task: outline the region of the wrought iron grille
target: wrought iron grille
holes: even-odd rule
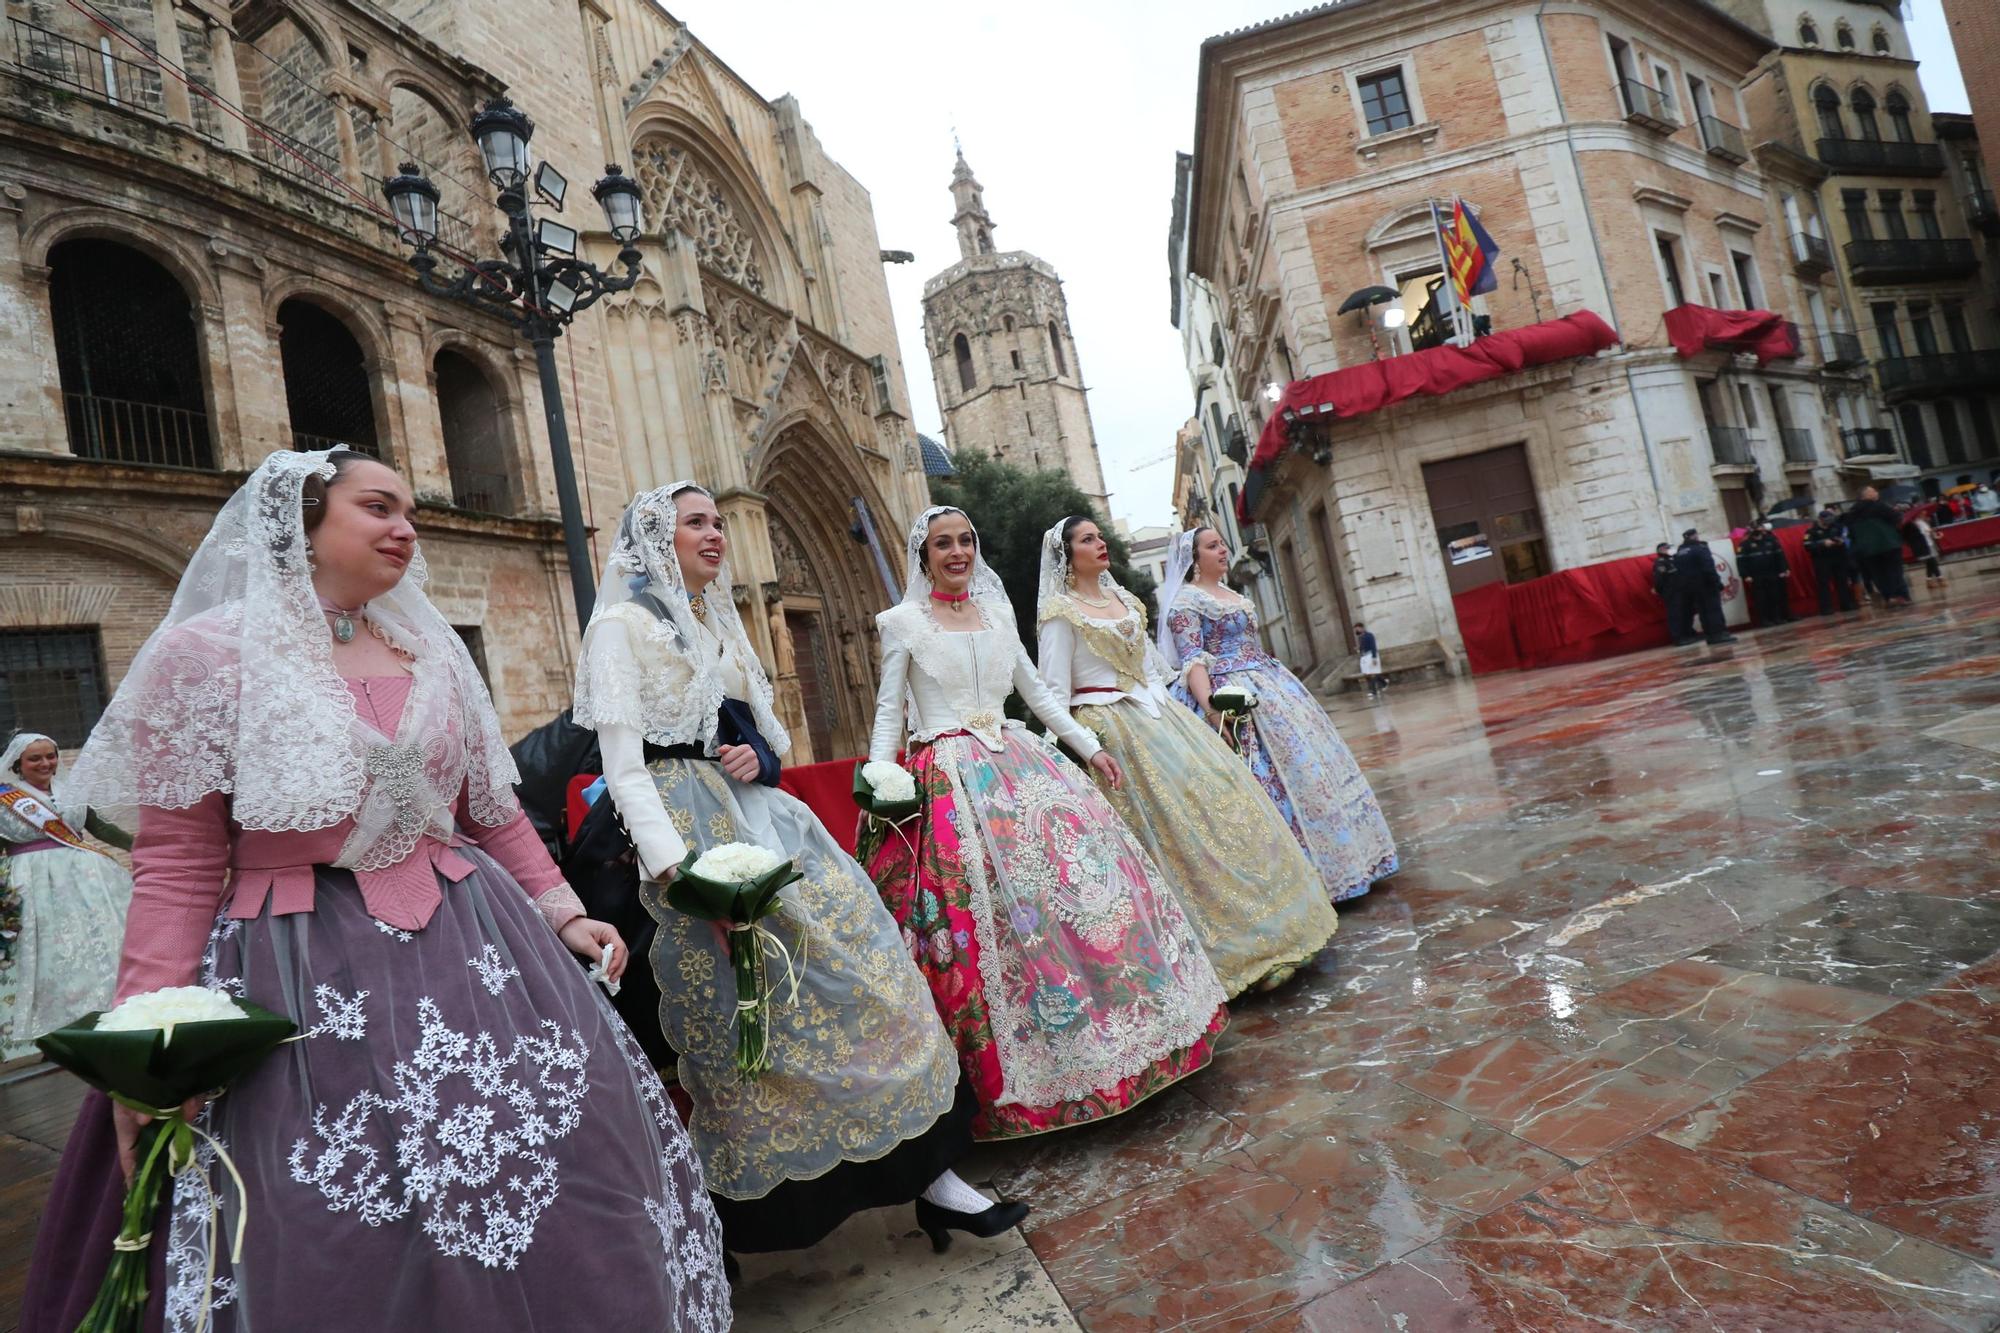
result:
[[[379,456],[368,371],[360,344],[337,317],[306,300],[287,300],[279,309],[281,359],[295,448],[343,447]]]
[[[67,750],[81,745],[101,714],[107,700],[99,636],[97,628],[28,628],[0,630],[0,736],[24,729],[45,733]]]

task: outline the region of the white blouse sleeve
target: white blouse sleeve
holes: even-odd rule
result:
[[[882,637],[881,679],[878,688],[875,717],[870,739],[869,761],[894,761],[904,729],[908,671],[910,667],[910,652],[898,637],[885,632]]]
[[[1043,622],[1038,636],[1037,669],[1042,680],[1057,701],[1066,705],[1073,695],[1076,633],[1069,621],[1060,615]]]
[[[619,725],[600,725],[597,729],[608,799],[612,799],[638,854],[641,871],[647,879],[660,880],[686,857],[687,845],[675,827],[644,764],[644,739],[636,728]]]
[[[1091,732],[1076,721],[1062,701],[1052,694],[1036,671],[1025,650],[1017,642],[1015,667],[1013,681],[1014,687],[1027,705],[1055,736],[1067,745],[1086,763],[1096,755],[1102,747]]]

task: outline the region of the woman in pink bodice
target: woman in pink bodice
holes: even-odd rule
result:
[[[79,795],[112,812],[136,811],[135,886],[118,978],[118,997],[169,985],[208,984],[293,1018],[301,1034],[200,1113],[241,1170],[249,1225],[241,1263],[209,1249],[206,1192],[183,1176],[157,1227],[154,1317],[170,1328],[259,1329],[578,1328],[612,1296],[621,1325],[651,1329],[721,1329],[730,1317],[718,1226],[688,1141],[656,1077],[573,954],[620,973],[626,959],[615,930],[586,917],[513,799],[514,770],[483,685],[457,636],[427,599],[409,489],[392,469],[356,453],[274,453],[225,506],[186,574],[166,620],[142,649],[71,774]],[[138,1116],[93,1094],[78,1120],[44,1219],[23,1313],[25,1329],[73,1328],[102,1276]],[[239,1196],[208,1163],[227,1229]]]

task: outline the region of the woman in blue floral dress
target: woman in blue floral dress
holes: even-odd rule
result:
[[[1215,721],[1209,696],[1225,686],[1246,687],[1256,695],[1257,706],[1233,732],[1247,764],[1287,820],[1295,837],[1321,874],[1333,902],[1359,896],[1399,867],[1395,846],[1376,797],[1325,710],[1292,672],[1262,648],[1257,633],[1255,605],[1224,585],[1230,552],[1218,531],[1205,527],[1179,534],[1173,546],[1158,646],[1180,673],[1172,691],[1182,702]]]

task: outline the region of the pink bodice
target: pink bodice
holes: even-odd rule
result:
[[[117,998],[163,986],[192,984],[216,913],[226,901],[228,916],[247,919],[259,916],[267,906],[274,916],[312,911],[315,892],[314,867],[334,861],[355,825],[350,818],[316,831],[286,832],[242,829],[229,818],[227,796],[214,792],[185,809],[144,808],[133,847],[134,887],[119,975]],[[457,883],[475,866],[458,849],[476,845],[499,864],[534,898],[562,885],[562,877],[524,813],[491,829],[470,819],[463,792],[453,813],[458,830],[448,842],[426,836],[403,861],[384,870],[355,872],[356,883],[370,916],[394,928],[417,931],[426,926],[443,898],[438,882]],[[401,676],[348,679],[358,712],[386,735],[393,736],[413,681]]]

